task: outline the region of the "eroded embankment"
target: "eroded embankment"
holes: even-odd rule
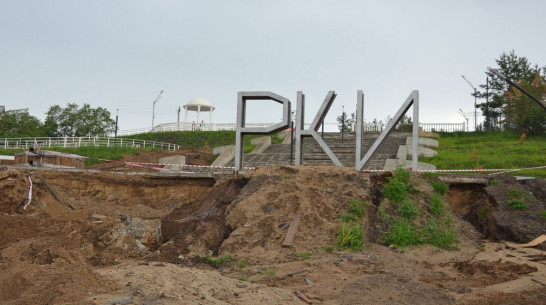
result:
[[[546,210],[546,197],[545,193],[546,183],[545,179],[539,179],[516,181],[514,177],[508,176],[496,177],[493,184],[461,183],[452,183],[449,188],[447,199],[454,213],[474,225],[477,230],[486,238],[494,240],[505,240],[520,243],[526,243],[541,235],[546,233],[546,221],[542,216],[541,212]]]

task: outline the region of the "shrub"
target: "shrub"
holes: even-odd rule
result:
[[[507,204],[510,209],[524,210],[529,208],[529,205],[526,203],[521,199],[510,199]]]
[[[541,218],[546,220],[546,211],[543,211],[539,212],[539,213],[541,217]]]
[[[249,263],[245,261],[240,261],[237,263],[237,267],[241,269],[245,268],[249,266]]]
[[[442,197],[437,193],[433,193],[430,199],[431,201],[431,205],[429,210],[431,214],[438,216],[443,214],[444,212],[444,203]]]
[[[496,179],[492,179],[490,183],[490,185],[497,186],[499,185],[499,181]]]
[[[343,214],[342,216],[342,220],[345,224],[346,223],[356,220],[356,217],[354,215],[350,214]]]
[[[422,239],[420,235],[412,224],[405,220],[394,219],[391,224],[388,231],[385,236],[385,241],[388,245],[407,246],[421,243]]]
[[[382,190],[381,191],[385,196],[387,198],[394,203],[401,203],[406,199],[407,195],[407,185],[401,181],[395,178],[389,178],[389,183],[384,185]]]
[[[419,214],[419,210],[418,208],[413,201],[409,200],[404,200],[399,206],[397,211],[400,216],[410,220],[415,219]]]
[[[357,223],[352,222],[350,223],[343,223],[339,230],[337,238],[337,244],[338,248],[343,249],[347,248],[356,251],[361,251],[363,248],[362,233],[362,229],[361,225]]]

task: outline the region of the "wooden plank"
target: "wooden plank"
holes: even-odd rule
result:
[[[302,292],[296,290],[296,291],[293,292],[297,295],[295,296],[299,297],[302,300],[308,304],[313,304],[312,300],[311,300],[305,296]]]
[[[282,247],[291,247],[300,221],[301,216],[299,214],[295,214],[293,218],[288,229],[285,239],[283,243]]]

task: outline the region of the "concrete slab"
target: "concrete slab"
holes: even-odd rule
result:
[[[419,146],[430,147],[439,147],[439,143],[437,140],[428,138],[423,138],[419,137],[418,140],[418,144]],[[411,145],[413,140],[413,137],[409,137],[406,139],[406,143],[407,145]]]
[[[234,159],[235,155],[235,147],[234,145],[230,145],[225,147],[217,158],[211,165],[214,166],[226,166]]]
[[[400,145],[398,150],[396,158],[403,161],[407,160],[408,153],[407,146],[405,145]]]
[[[251,140],[251,144],[256,145],[255,149],[249,154],[257,154],[265,152],[271,145],[271,137],[269,136],[265,136],[263,137],[255,138]]]
[[[159,163],[167,164],[171,164],[169,165],[164,166],[165,169],[174,170],[182,170],[185,168],[184,167],[180,165],[186,165],[186,159],[184,155],[177,155],[173,156],[166,157],[159,159]]]
[[[433,157],[437,155],[437,151],[433,150],[429,148],[419,146],[418,149],[418,156],[421,157]],[[407,145],[407,158],[411,158],[413,152],[412,148],[414,147],[411,145]]]

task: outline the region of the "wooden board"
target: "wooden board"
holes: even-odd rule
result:
[[[291,247],[294,238],[300,221],[301,216],[299,214],[295,214],[293,218],[288,229],[285,239],[283,243],[282,247]]]

